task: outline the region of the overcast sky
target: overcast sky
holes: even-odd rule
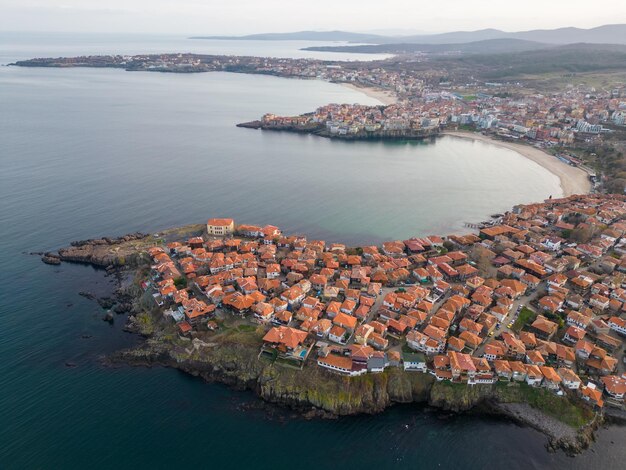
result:
[[[243,34],[265,32],[283,32],[303,30],[324,30],[339,29],[352,31],[403,30],[407,32],[438,32],[495,28],[511,31],[572,26],[587,28],[612,23],[626,23],[626,0],[533,0],[511,1],[483,0],[223,0],[0,0],[0,31],[128,32],[192,34]]]

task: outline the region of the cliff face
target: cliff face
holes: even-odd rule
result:
[[[138,348],[119,352],[111,359],[137,365],[158,364],[176,368],[208,381],[223,383],[240,390],[252,390],[265,401],[306,413],[329,414],[337,416],[379,413],[396,403],[419,403],[454,412],[475,411],[504,415],[542,431],[549,439],[547,446],[550,450],[561,449],[572,455],[580,452],[593,442],[593,432],[602,421],[588,410],[574,403],[568,397],[561,397],[542,389],[535,389],[522,384],[466,385],[435,381],[432,375],[392,368],[378,374],[369,374],[351,378],[334,374],[310,363],[301,370],[273,363],[258,356],[260,344],[260,332],[241,331],[235,328],[217,336],[215,342],[205,342],[197,339],[184,341],[153,326],[138,315],[133,322],[135,330],[150,337]]]
[[[479,385],[469,386],[462,384],[452,384],[448,382],[436,382],[431,389],[429,395],[429,405],[448,411],[453,411],[458,412],[463,411],[467,411],[486,401],[494,398],[494,387],[491,385]]]
[[[258,381],[258,393],[265,400],[298,408],[308,407],[312,406],[337,415],[347,415],[363,413],[379,413],[394,403],[427,402],[433,380],[431,376],[417,373],[409,374],[394,369],[381,374],[370,374],[353,378],[338,376],[317,367],[307,368],[306,372],[270,366],[265,368]]]
[[[150,316],[138,315],[131,322],[131,329],[149,337],[139,348],[121,351],[111,357],[111,361],[121,361],[136,365],[146,365],[159,364],[177,368],[207,381],[224,383],[236,388],[252,390],[266,401],[300,410],[318,409],[336,415],[347,415],[363,413],[378,413],[394,403],[428,402],[434,379],[431,375],[392,369],[380,374],[369,374],[352,378],[337,375],[310,363],[301,370],[275,364],[264,358],[258,358],[261,341],[256,332],[244,332],[234,329],[216,336],[215,342],[204,342],[197,339],[184,341],[175,336],[164,333],[150,323]]]

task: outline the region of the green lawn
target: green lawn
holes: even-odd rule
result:
[[[529,309],[525,307],[523,307],[518,317],[513,324],[512,329],[516,332],[521,331],[524,326],[531,323],[536,318],[536,313]]]
[[[256,325],[241,324],[236,328],[241,332],[252,332],[256,331],[257,327]]]
[[[545,389],[532,387],[525,384],[521,384],[522,392],[530,405],[563,422],[575,428],[578,428],[588,423],[593,417],[593,413],[587,408],[581,405],[574,404],[564,397],[560,397],[553,393]]]

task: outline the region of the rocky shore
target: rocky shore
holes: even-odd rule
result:
[[[71,242],[70,246],[58,249],[59,252],[31,253],[41,255],[42,262],[49,264],[60,264],[60,262],[68,262],[88,264],[101,268],[135,268],[143,264],[149,263],[150,259],[145,251],[148,247],[180,237],[193,236],[202,232],[203,225],[190,225],[165,230],[157,234],[149,234],[138,232],[132,233],[117,237],[106,237],[75,241]]]
[[[63,261],[86,263],[101,267],[114,266],[122,266],[128,264],[135,264],[140,260],[136,259],[141,255],[128,246],[126,242],[140,240],[148,236],[144,234],[135,234],[115,239],[106,238],[87,240],[72,243],[71,246],[59,250],[58,254],[59,258]]]
[[[406,372],[400,369],[389,369],[382,373],[349,378],[332,373],[310,364],[300,371],[257,358],[261,336],[236,331],[208,342],[197,339],[184,341],[175,338],[140,316],[130,317],[129,329],[146,337],[145,341],[137,348],[120,351],[107,358],[108,363],[150,367],[157,365],[175,368],[209,382],[225,384],[235,389],[252,391],[266,402],[286,407],[308,417],[328,417],[379,413],[396,404],[422,404],[444,411],[458,413],[467,412],[505,416],[521,424],[531,426],[547,436],[546,448],[551,451],[562,450],[569,455],[575,455],[588,448],[595,438],[593,433],[602,422],[602,417],[593,418],[589,424],[576,428],[525,402],[525,386],[480,385],[469,386],[436,381],[432,375],[416,372]],[[577,406],[563,398],[569,408]]]

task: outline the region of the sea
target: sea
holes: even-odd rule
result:
[[[154,232],[177,225],[202,222],[211,217],[234,217],[237,222],[278,225],[286,232],[355,245],[433,234],[464,232],[464,222],[479,222],[514,205],[562,195],[557,177],[518,153],[484,143],[449,137],[418,143],[339,142],[315,137],[237,128],[234,124],[259,118],[263,113],[300,114],[330,102],[378,104],[378,100],[344,86],[318,81],[223,73],[167,74],[101,69],[37,69],[6,66],[15,60],[50,56],[176,52],[361,60],[362,55],[301,52],[310,42],[192,40],[178,36],[0,33],[0,469],[138,468],[169,468],[193,465],[202,468],[460,468],[619,468],[626,457],[626,428],[613,426],[600,431],[594,447],[576,459],[545,451],[546,438],[538,432],[503,419],[444,414],[421,406],[399,405],[379,415],[306,420],[280,408],[262,406],[251,392],[239,392],[164,368],[109,367],[101,360],[110,352],[135,344],[139,339],[124,332],[121,316],[111,325],[102,321],[104,310],[78,292],[108,295],[116,283],[101,270],[79,265],[48,266],[29,253],[57,249],[73,240],[139,231]]]

